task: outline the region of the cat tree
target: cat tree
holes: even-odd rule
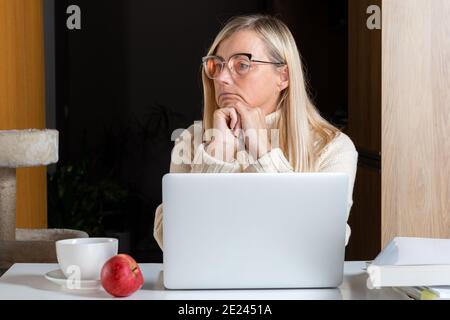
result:
[[[28,130],[14,130],[0,131],[0,269],[5,269],[14,263],[23,262],[56,262],[55,241],[60,239],[88,237],[87,232],[65,229],[16,229],[16,168],[30,167],[47,165],[58,161],[58,130],[42,130],[30,129]]]

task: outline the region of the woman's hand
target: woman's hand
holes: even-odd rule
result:
[[[269,139],[269,133],[266,122],[264,112],[258,107],[251,107],[240,101],[236,101],[232,106],[237,110],[240,121],[240,126],[244,134],[246,149],[253,158],[253,160],[256,160],[272,149]]]
[[[212,140],[206,145],[205,150],[210,155],[230,163],[235,157],[238,144],[237,135],[240,128],[240,118],[236,110],[231,107],[223,107],[215,110],[213,117],[213,125]],[[213,149],[215,154],[213,156]]]
[[[214,113],[214,125],[213,123],[214,128],[221,132],[223,137],[227,138],[229,134],[233,135],[235,138],[237,135],[237,130],[241,127],[240,125],[241,119],[235,108],[231,107],[224,107],[217,109]]]

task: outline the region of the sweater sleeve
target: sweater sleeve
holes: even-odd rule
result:
[[[343,133],[340,133],[319,158],[319,165],[318,172],[342,172],[348,174],[349,179],[348,184],[347,211],[347,221],[348,219],[353,202],[353,190],[357,167],[358,154],[353,143],[350,138]],[[350,227],[347,222],[346,226],[345,245],[347,245],[351,234]]]
[[[230,163],[222,161],[211,156],[204,150],[204,144],[199,144],[196,148],[194,142],[194,124],[180,135],[180,138],[175,139],[175,144],[171,154],[170,173],[226,173],[239,172],[240,166],[236,160]],[[155,214],[153,231],[153,235],[161,250],[163,250],[163,204],[161,204],[155,209]]]
[[[270,173],[274,172],[275,173],[294,172],[294,170],[289,162],[286,158],[283,152],[280,148],[274,148],[246,167],[244,171],[247,172]]]
[[[205,144],[200,144],[197,148],[194,158],[191,171],[193,173],[228,173],[239,172],[240,167],[239,163],[235,160],[232,162],[225,162],[214,157],[210,155],[206,152],[204,148]]]

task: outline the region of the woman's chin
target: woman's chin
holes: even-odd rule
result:
[[[221,97],[220,96],[218,105],[222,108],[223,107],[227,107],[232,106],[238,101],[243,101],[239,96],[235,95],[231,96],[227,96]]]

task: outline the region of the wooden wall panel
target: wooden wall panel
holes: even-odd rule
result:
[[[370,5],[377,5],[381,7],[382,0],[349,0],[348,5],[348,111],[348,132],[353,141],[358,149],[379,156],[381,151],[381,30],[376,29],[370,30],[365,26],[368,18],[367,9]]]
[[[346,251],[346,260],[373,260],[380,251],[381,247],[381,174],[380,170],[367,166],[362,165],[358,167],[354,189],[358,191],[354,193],[352,210],[348,222],[351,227],[351,236]]]
[[[384,0],[383,5],[382,54],[382,147],[383,151],[382,164],[382,241],[384,245],[395,236],[450,237],[450,39],[450,0]]]
[[[349,222],[352,232],[349,243],[346,249],[346,260],[365,260],[372,259],[381,250],[381,175],[380,171],[381,143],[381,30],[368,30],[367,25],[367,8],[371,5],[381,5],[381,0],[348,0],[348,131],[346,132],[353,141],[359,154],[357,172],[353,194],[353,205],[350,213]]]
[[[0,0],[0,130],[35,128],[40,129],[45,127],[44,67],[43,14],[42,0]],[[46,167],[17,169],[17,227],[47,227]]]

